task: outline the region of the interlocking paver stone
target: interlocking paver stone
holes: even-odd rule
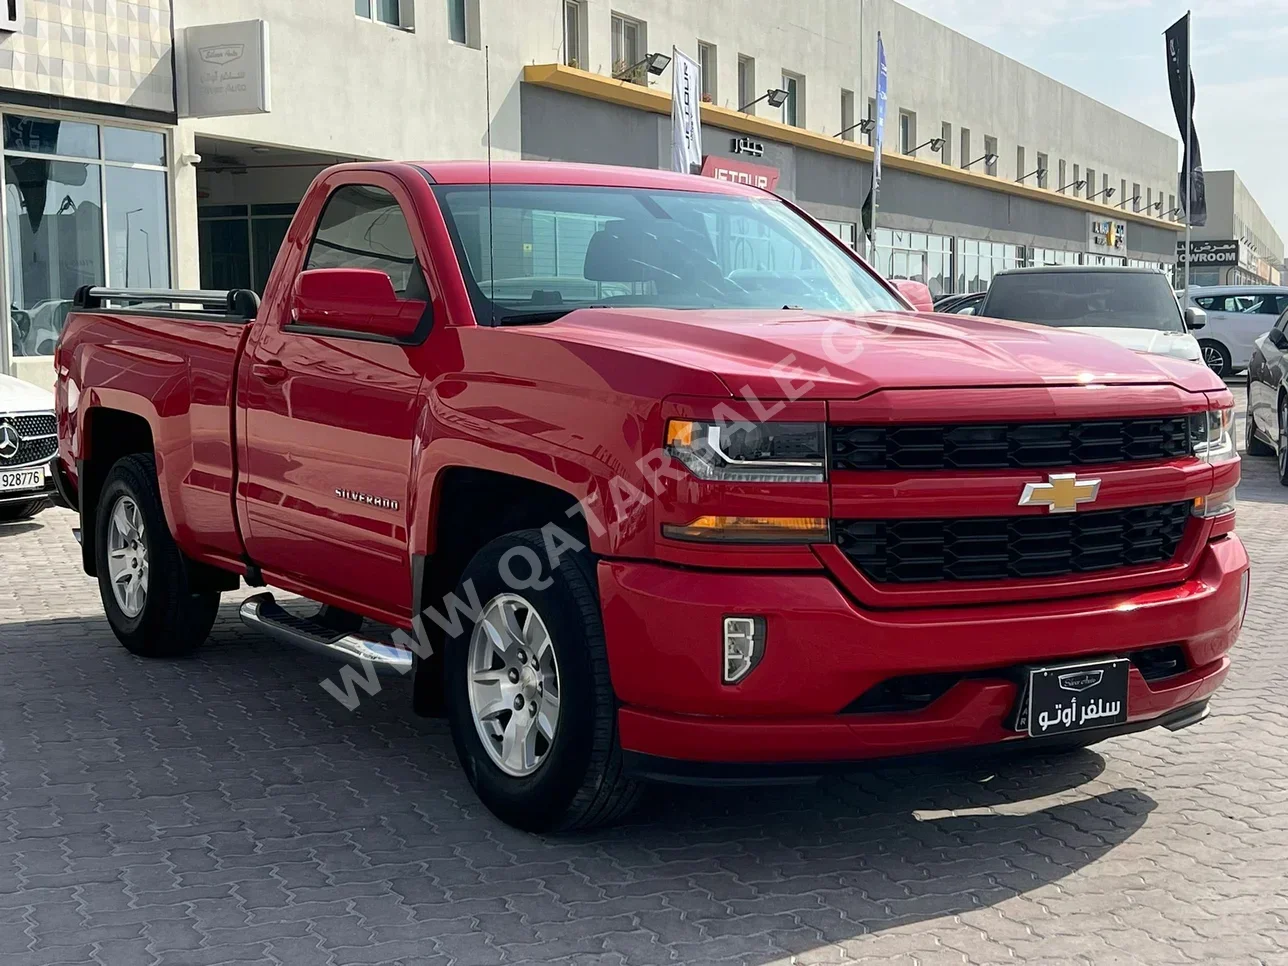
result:
[[[1251,606],[1232,672],[1208,722],[1180,734],[1146,732],[1063,757],[981,763],[887,765],[806,787],[729,792],[670,789],[656,795],[623,827],[565,839],[542,839],[505,828],[478,805],[454,761],[445,723],[415,718],[403,681],[347,713],[317,686],[332,665],[276,646],[236,621],[237,594],[229,596],[210,644],[194,659],[170,663],[136,660],[116,644],[103,618],[95,584],[80,573],[70,514],[58,510],[0,530],[0,683],[0,966],[197,966],[219,964],[446,966],[523,963],[616,964],[795,963],[1288,964],[1288,490],[1278,486],[1269,460],[1245,460],[1238,525],[1254,563]]]

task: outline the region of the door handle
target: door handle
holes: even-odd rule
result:
[[[259,363],[252,363],[252,375],[269,385],[276,385],[285,381],[288,376],[288,371],[281,363],[274,361]]]

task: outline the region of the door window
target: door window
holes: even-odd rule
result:
[[[319,222],[305,265],[306,269],[338,268],[375,269],[387,273],[399,297],[427,299],[427,289],[416,255],[406,217],[393,195],[383,188],[367,185],[347,185],[337,189],[328,200]]]

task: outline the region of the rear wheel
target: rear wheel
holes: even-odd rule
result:
[[[1228,350],[1222,343],[1212,340],[1200,340],[1200,345],[1204,362],[1212,371],[1223,378],[1229,376],[1232,372],[1232,360]]]
[[[123,457],[109,471],[99,499],[96,521],[96,561],[101,596],[108,621],[116,637],[131,652],[145,657],[170,658],[189,655],[205,642],[216,618],[220,594],[212,591],[193,591],[189,585],[188,564],[168,530],[158,488],[154,458],[148,454]]]
[[[639,786],[625,775],[616,727],[616,703],[611,686],[593,564],[587,553],[564,553],[553,570],[542,566],[549,586],[514,589],[501,574],[528,570],[516,557],[547,562],[541,532],[532,530],[510,533],[486,545],[468,565],[456,593],[461,601],[478,600],[481,607],[472,625],[467,619],[462,634],[447,641],[445,663],[448,716],[461,765],[482,802],[504,822],[531,832],[565,831],[608,824],[623,817],[637,801]]]
[[[1256,432],[1256,423],[1252,410],[1251,391],[1249,390],[1248,404],[1245,413],[1245,442],[1247,455],[1251,457],[1266,457],[1275,455],[1275,449],[1259,437]]]
[[[1278,409],[1278,464],[1279,478],[1282,485],[1288,486],[1288,396],[1282,396],[1279,402]]]

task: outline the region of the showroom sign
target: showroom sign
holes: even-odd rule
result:
[[[185,67],[181,74],[185,82],[181,87],[181,115],[187,117],[213,117],[265,113],[270,110],[268,24],[263,20],[246,21],[188,27],[183,32],[182,48]]]
[[[1183,265],[1191,262],[1197,266],[1236,267],[1239,263],[1240,243],[1236,240],[1191,240],[1188,256],[1184,241],[1177,241],[1177,263]]]
[[[1121,220],[1089,215],[1088,250],[1094,254],[1125,255],[1127,248],[1127,223]]]
[[[714,179],[757,187],[772,191],[776,187],[780,174],[778,169],[764,165],[760,165],[738,159],[726,158],[708,155],[703,162],[700,174]]]

